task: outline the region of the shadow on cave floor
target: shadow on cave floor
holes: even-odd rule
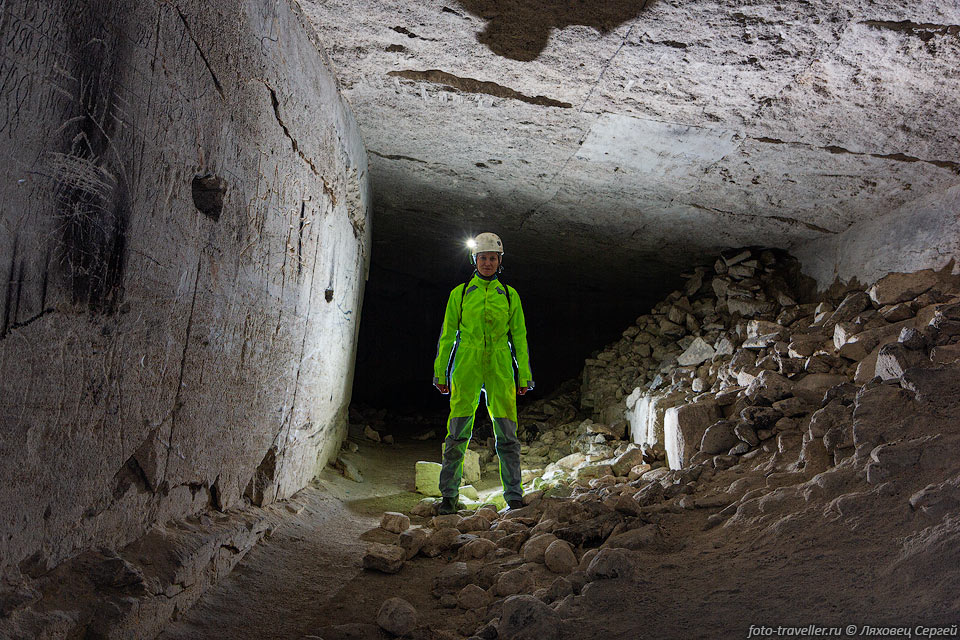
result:
[[[622,24],[640,16],[656,0],[613,0],[602,2],[580,0],[457,0],[457,4],[469,13],[487,21],[486,27],[477,37],[479,42],[501,57],[527,62],[536,59],[546,47],[552,29],[561,29],[573,25],[580,25],[593,28],[603,33],[608,33]]]

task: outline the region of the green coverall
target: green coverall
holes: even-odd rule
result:
[[[487,281],[475,273],[471,280],[454,288],[449,297],[434,366],[434,384],[449,384],[451,396],[439,489],[444,497],[457,499],[462,476],[463,458],[471,436],[481,389],[485,392],[487,408],[493,424],[500,467],[500,476],[506,502],[522,499],[520,456],[520,444],[517,434],[516,396],[518,387],[533,387],[527,346],[525,320],[517,291],[495,278]],[[518,376],[514,379],[514,359]]]

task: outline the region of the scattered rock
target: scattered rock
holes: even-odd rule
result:
[[[632,561],[627,550],[623,548],[603,548],[595,555],[586,569],[586,577],[590,580],[621,578],[631,579],[635,573]]]
[[[457,595],[457,603],[459,607],[470,610],[483,608],[487,606],[491,603],[492,599],[491,595],[484,589],[474,584],[469,584],[462,588]]]
[[[366,553],[363,558],[363,568],[374,570],[386,573],[395,573],[399,572],[403,565],[406,558],[406,550],[397,545],[389,545],[378,543],[371,543]]]
[[[530,538],[521,549],[522,556],[525,561],[543,563],[545,551],[557,538],[553,533],[543,533]]]
[[[416,529],[408,529],[402,532],[398,538],[398,545],[405,550],[405,558],[409,560],[418,554],[429,537],[428,531],[417,527]]]
[[[396,512],[385,512],[381,519],[380,527],[387,531],[398,534],[407,530],[410,526],[410,518],[404,514]]]
[[[546,549],[544,553],[544,562],[549,570],[562,575],[569,574],[577,568],[578,562],[571,546],[568,542],[561,540],[554,540]]]
[[[415,467],[415,486],[417,492],[427,496],[440,497],[441,493],[439,487],[439,479],[442,466],[438,463],[425,461],[417,461]]]
[[[507,598],[503,604],[503,610],[498,627],[500,640],[552,640],[559,637],[561,623],[561,619],[555,611],[538,599],[530,595],[515,595]]]
[[[509,570],[498,575],[493,586],[493,593],[498,596],[502,597],[524,592],[530,590],[534,583],[533,577],[527,569],[519,568]]]
[[[410,633],[417,627],[418,621],[417,611],[409,602],[398,597],[394,597],[385,601],[378,610],[376,621],[379,627],[395,636],[404,636]]]

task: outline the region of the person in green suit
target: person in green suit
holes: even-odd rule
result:
[[[457,510],[464,455],[470,440],[481,390],[485,395],[487,408],[493,424],[505,501],[511,509],[522,507],[521,475],[516,400],[516,395],[524,395],[534,387],[529,362],[525,321],[520,299],[515,289],[498,280],[502,265],[503,247],[500,237],[492,233],[482,233],[469,243],[475,272],[469,281],[454,288],[449,295],[434,365],[434,384],[441,393],[450,395],[450,408],[439,482],[442,500],[439,510],[440,514],[453,513]]]

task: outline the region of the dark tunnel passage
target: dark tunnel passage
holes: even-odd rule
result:
[[[451,289],[470,278],[473,272],[464,250],[461,261],[453,254],[447,271],[414,277],[383,266],[374,252],[365,293],[358,345],[352,400],[354,404],[409,412],[421,410],[445,410],[448,398],[441,396],[431,384],[433,365],[445,307]],[[519,401],[520,406],[547,396],[564,382],[579,377],[585,358],[614,339],[638,316],[645,312],[663,289],[674,288],[677,281],[640,283],[649,289],[649,295],[637,295],[635,286],[618,288],[616,280],[609,284],[610,290],[587,290],[573,282],[566,292],[547,280],[551,265],[511,264],[508,253],[500,279],[514,287],[520,295],[526,320],[531,366],[536,386],[534,394]],[[451,244],[461,245],[460,239],[451,239]]]

